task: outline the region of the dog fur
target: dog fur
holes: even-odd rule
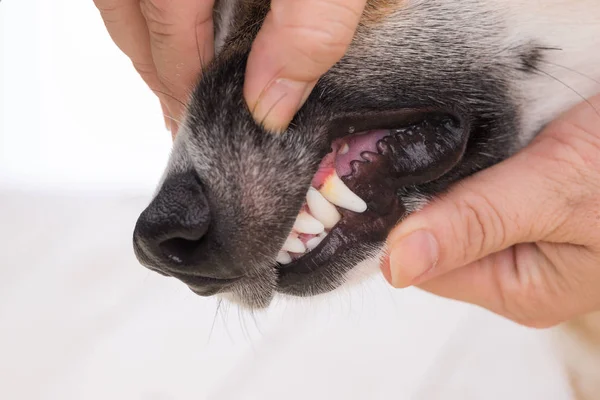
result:
[[[462,129],[468,131],[469,139],[460,161],[452,170],[431,181],[406,185],[396,193],[405,216],[459,180],[503,160],[528,144],[544,125],[575,104],[600,91],[600,2],[593,0],[461,0],[370,0],[348,52],[321,80],[284,135],[271,135],[254,122],[242,97],[245,64],[253,40],[269,8],[269,0],[217,0],[215,8],[216,59],[207,68],[192,95],[184,122],[174,144],[173,153],[163,180],[163,186],[174,177],[193,173],[203,182],[212,217],[218,217],[220,227],[210,234],[217,239],[204,250],[215,255],[222,246],[228,250],[206,261],[211,265],[231,265],[227,271],[214,267],[207,276],[218,270],[221,278],[245,277],[228,288],[227,297],[251,307],[266,307],[279,283],[273,261],[294,221],[316,169],[331,141],[331,121],[356,121],[353,116],[423,106],[440,108],[460,117]],[[355,267],[375,269],[383,250],[386,231],[367,241],[358,242],[326,266],[294,286],[287,292],[306,296],[335,289],[357,272]],[[596,370],[595,381],[600,382],[600,325],[584,318],[565,327],[572,351],[579,358],[590,357],[588,365]],[[591,371],[577,369],[578,361],[567,362],[580,398],[597,398],[600,389],[581,380]],[[157,262],[138,250],[138,256],[147,266]]]

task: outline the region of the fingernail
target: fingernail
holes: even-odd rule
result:
[[[296,113],[308,96],[311,88],[309,83],[295,81],[281,78],[275,80],[269,84],[259,98],[253,113],[254,119],[267,130],[274,132],[281,132],[285,130]]]
[[[439,256],[438,244],[434,236],[429,232],[425,230],[418,230],[402,238],[398,241],[391,244],[391,249],[389,258],[391,282],[394,287],[401,288],[409,286],[413,284],[414,280],[435,267]]]

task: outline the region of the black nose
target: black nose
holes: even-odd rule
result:
[[[139,260],[149,268],[165,274],[174,276],[185,282],[197,292],[205,288],[209,291],[222,280],[231,280],[237,273],[224,267],[226,260],[214,260],[214,236],[211,240],[211,210],[201,183],[192,172],[168,176],[151,204],[140,215],[134,231],[134,249]]]

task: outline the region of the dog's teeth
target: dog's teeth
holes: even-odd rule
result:
[[[324,239],[326,235],[320,235],[311,239],[306,242],[306,246],[309,251],[311,251],[319,245]]]
[[[312,234],[318,234],[324,231],[325,228],[323,224],[305,211],[302,211],[298,216],[294,224],[293,229],[299,233]]]
[[[339,154],[343,155],[347,153],[348,153],[349,149],[349,145],[346,143],[344,143],[340,149],[338,153]]]
[[[290,237],[288,237],[283,246],[282,249],[284,251],[296,253],[304,253],[306,249],[306,248],[302,241],[298,238]]]
[[[282,250],[282,251],[279,252],[276,259],[277,262],[284,265],[292,262],[292,259],[288,252]]]
[[[367,204],[358,196],[348,188],[335,172],[328,177],[319,192],[330,202],[338,206],[355,212],[361,213],[367,210]]]
[[[330,229],[338,223],[341,218],[341,216],[333,204],[332,204],[318,191],[312,187],[308,191],[306,199],[308,207],[314,218],[315,218],[323,224],[326,229]]]

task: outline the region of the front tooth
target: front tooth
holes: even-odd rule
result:
[[[289,237],[288,237],[283,246],[282,249],[284,251],[296,253],[304,253],[306,249],[306,248],[303,243],[299,238]]]
[[[288,252],[284,251],[280,251],[277,256],[276,261],[281,264],[288,264],[292,262],[292,259]]]
[[[318,191],[314,188],[310,187],[306,198],[308,206],[313,216],[323,224],[326,229],[331,229],[341,218],[341,216],[333,204],[332,204]]]
[[[307,241],[306,246],[309,251],[311,251],[319,245],[324,239],[326,235],[320,235],[318,236],[313,238]]]
[[[320,191],[323,196],[332,203],[340,207],[359,213],[366,211],[367,205],[362,199],[349,189],[339,177],[335,171],[325,181]]]
[[[325,228],[323,224],[309,214],[303,210],[298,216],[294,224],[293,229],[299,233],[312,234],[318,234],[324,231]]]

